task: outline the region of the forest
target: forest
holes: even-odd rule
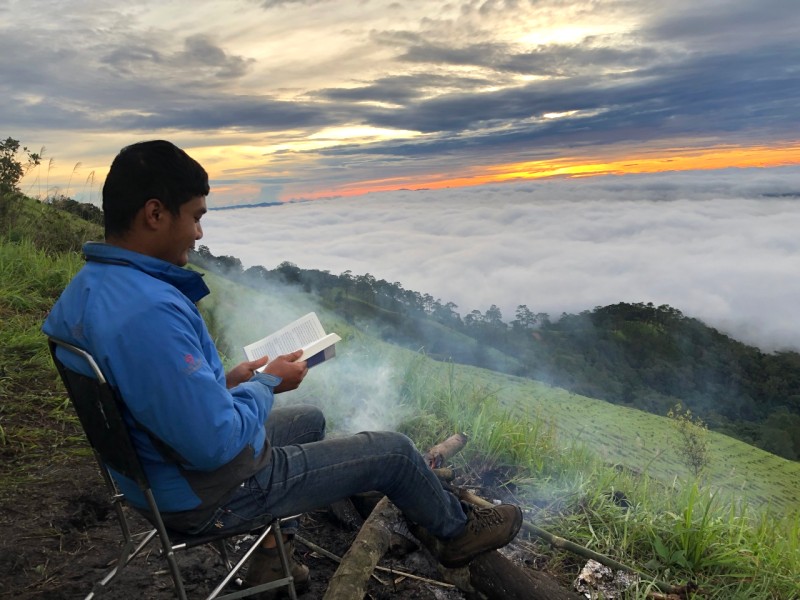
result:
[[[259,265],[244,270],[240,260],[231,256],[214,256],[206,246],[200,246],[192,258],[192,263],[253,287],[283,284],[299,286],[358,326],[365,326],[384,340],[422,351],[435,358],[488,368],[549,383],[584,395],[662,415],[679,403],[713,429],[791,460],[800,460],[800,354],[794,351],[766,352],[738,341],[671,306],[637,302],[621,302],[573,314],[549,315],[521,303],[510,320],[494,304],[484,312],[473,310],[462,316],[456,304],[404,288],[402,284],[346,271],[338,275],[285,262],[271,270]]]

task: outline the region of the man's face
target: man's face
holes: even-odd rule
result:
[[[203,232],[199,221],[207,211],[205,196],[197,196],[180,206],[180,211],[178,215],[167,214],[171,221],[165,233],[162,255],[158,257],[177,266],[183,266],[188,263],[190,250],[194,248],[195,242],[202,238]]]

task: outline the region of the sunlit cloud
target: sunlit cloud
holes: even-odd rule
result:
[[[419,132],[400,130],[395,130],[362,126],[344,127],[328,128],[310,135],[308,139],[313,140],[319,139],[324,140],[347,140],[366,141],[382,139],[403,139],[410,138],[420,135]]]

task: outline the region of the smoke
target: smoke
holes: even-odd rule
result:
[[[299,388],[276,396],[276,406],[306,403],[320,407],[324,412],[332,430],[342,434],[380,430],[396,430],[408,413],[401,403],[402,377],[405,371],[402,351],[371,341],[368,352],[360,342],[357,333],[349,326],[315,302],[313,298],[290,285],[267,283],[257,289],[226,285],[224,281],[211,276],[209,282],[214,292],[204,301],[208,320],[217,334],[217,344],[232,366],[245,359],[243,346],[260,339],[310,312],[316,312],[327,333],[336,332],[344,338],[337,346],[336,357],[312,368]]]

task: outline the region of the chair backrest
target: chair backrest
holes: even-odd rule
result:
[[[94,358],[87,351],[58,339],[50,337],[48,341],[52,357],[89,442],[103,464],[137,483],[143,490],[149,486],[145,473],[135,449],[122,415],[122,402],[117,392],[111,387]],[[60,347],[81,358],[93,372],[94,378],[67,368],[57,356],[56,349]]]

